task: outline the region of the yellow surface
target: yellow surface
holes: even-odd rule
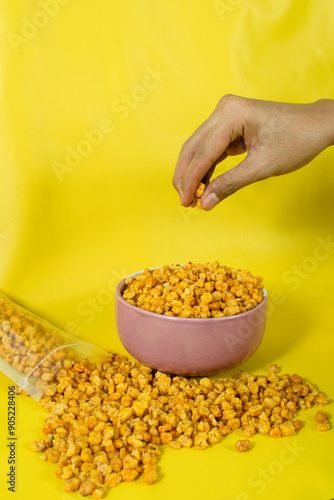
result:
[[[241,368],[257,373],[274,361],[286,372],[296,372],[314,382],[333,399],[333,231],[334,148],[328,149],[303,170],[289,176],[269,180],[245,188],[208,213],[181,208],[170,181],[181,144],[208,115],[224,93],[284,101],[309,102],[322,97],[334,98],[334,11],[331,1],[209,0],[154,1],[22,0],[0,3],[1,124],[0,143],[1,194],[0,199],[0,288],[17,302],[51,322],[105,348],[123,352],[114,323],[114,287],[121,277],[139,269],[175,262],[216,260],[264,275],[271,302],[265,338],[257,353]],[[206,451],[166,449],[159,464],[160,480],[153,486],[144,486],[141,480],[121,485],[109,493],[108,498],[145,500],[166,499],[246,500],[250,499],[327,500],[334,498],[334,431],[317,433],[314,424],[315,408],[300,414],[305,425],[296,437],[276,440],[260,435],[253,437],[254,448],[250,453],[240,454],[233,449],[239,430]],[[32,398],[17,397],[17,494],[7,491],[6,405],[9,380],[0,374],[0,498],[64,500],[81,497],[63,493],[63,483],[54,476],[52,465],[40,462],[38,455],[29,451],[28,443],[40,435],[44,412]],[[219,165],[218,173],[238,163],[235,157]],[[334,415],[332,403],[327,409]]]

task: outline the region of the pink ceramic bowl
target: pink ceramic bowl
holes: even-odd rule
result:
[[[121,297],[125,287],[125,277],[118,285],[116,289],[116,323],[119,336],[124,347],[135,359],[157,370],[179,375],[192,376],[208,375],[233,368],[244,362],[253,355],[259,346],[263,337],[266,323],[267,301],[267,293],[264,289],[264,300],[252,310],[233,316],[218,318],[183,318],[166,316],[144,310],[130,304]],[[130,277],[141,273],[141,270]]]

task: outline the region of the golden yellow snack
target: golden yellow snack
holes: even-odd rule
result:
[[[0,355],[6,362],[12,366],[23,375],[30,373],[33,368],[48,354],[53,350],[61,346],[63,341],[58,331],[50,328],[41,321],[40,323],[34,315],[25,315],[21,314],[21,308],[0,294]],[[51,363],[57,364],[57,353],[54,358],[50,359],[35,370],[36,376],[47,382],[53,377],[50,371],[46,374],[44,368],[50,366]]]
[[[321,432],[325,432],[329,430],[330,429],[329,418],[329,414],[323,410],[319,410],[316,414],[315,417],[316,425],[316,429]]]
[[[222,265],[217,261],[212,263],[196,264],[189,262],[183,266],[171,264],[151,270],[146,268],[141,274],[125,279],[126,287],[122,295],[127,302],[142,309],[160,314],[171,316],[194,318],[204,318],[229,316],[245,312],[257,306],[263,299],[263,278],[259,276],[253,276],[248,270],[238,270]]]
[[[322,423],[327,422],[329,419],[329,414],[326,412],[322,410],[320,410],[316,413],[315,417],[315,421],[319,423],[319,422]]]
[[[205,184],[201,182],[198,187],[196,191],[196,204],[197,208],[202,209],[201,200],[201,198],[206,188],[206,186]]]
[[[221,438],[239,428],[247,439],[259,432],[274,438],[294,435],[301,429],[302,423],[297,417],[299,410],[327,404],[328,398],[311,383],[305,381],[297,374],[280,374],[277,364],[272,364],[267,375],[255,375],[242,372],[231,379],[202,377],[198,379],[171,375],[153,370],[143,364],[114,353],[96,364],[86,359],[71,359],[71,352],[60,348],[34,371],[45,392],[39,403],[49,412],[42,428],[44,436],[31,442],[31,449],[41,453],[41,460],[56,464],[55,475],[64,481],[65,492],[79,491],[82,496],[92,495],[96,499],[103,498],[109,488],[135,480],[142,475],[143,482],[148,485],[153,484],[158,478],[157,464],[162,444],[175,449],[196,447],[201,450],[219,442]],[[227,294],[228,307],[243,299],[244,287],[249,295],[261,297],[263,285],[261,277],[254,277],[247,271],[236,271],[222,266],[218,263],[199,265],[189,263],[184,266],[168,266],[144,273],[136,280],[129,282],[136,297],[138,283],[144,283],[139,292],[157,290],[152,296],[173,308],[182,310],[223,312],[209,306],[219,302],[217,294]],[[0,306],[0,354],[11,364],[17,355],[24,371],[29,368],[27,350],[42,356],[61,341],[58,333],[19,310],[9,301],[2,298]],[[330,427],[328,414],[320,409],[315,416],[318,431],[327,431]],[[246,438],[236,443],[238,451],[247,451],[251,446]],[[192,294],[188,294],[189,283],[196,284]]]
[[[251,448],[250,442],[247,438],[246,440],[238,440],[235,445],[237,450],[240,452],[245,452],[250,450]]]
[[[299,411],[317,404],[321,406],[328,402],[326,396],[309,382],[304,382],[299,375],[280,374],[277,365],[271,365],[267,375],[255,375],[241,372],[232,379],[195,378],[191,379],[153,371],[149,367],[120,355],[113,354],[103,362],[94,364],[85,359],[74,362],[67,358],[61,359],[62,367],[55,376],[55,383],[41,399],[41,403],[49,413],[43,428],[46,438],[33,441],[31,448],[35,451],[42,452],[47,461],[57,463],[56,476],[64,480],[66,492],[79,490],[83,496],[91,495],[95,498],[103,498],[109,488],[115,487],[122,482],[130,482],[142,475],[144,484],[153,484],[158,478],[156,463],[160,455],[160,446],[165,444],[174,449],[195,447],[203,451],[240,427],[246,439],[257,433],[263,433],[275,438],[293,435],[301,429],[301,421],[296,418]],[[249,451],[251,447],[249,439],[237,440],[236,447],[239,452]],[[326,413],[321,411],[316,416],[317,423],[323,431],[328,426]]]

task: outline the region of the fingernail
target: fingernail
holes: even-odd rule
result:
[[[204,200],[202,200],[202,205],[204,209],[209,210],[215,207],[219,202],[220,201],[218,197],[215,193],[210,193],[210,194],[206,196]]]

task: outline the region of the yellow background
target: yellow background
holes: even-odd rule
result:
[[[241,369],[262,373],[269,364],[276,361],[284,372],[296,372],[312,381],[333,398],[333,247],[319,249],[321,242],[333,239],[333,148],[328,149],[305,168],[289,176],[267,180],[241,190],[209,213],[182,208],[170,182],[180,147],[197,126],[210,114],[219,98],[226,93],[283,101],[310,102],[322,97],[334,98],[334,11],[331,1],[207,0],[98,0],[58,0],[53,10],[47,2],[31,0],[2,1],[0,7],[1,38],[0,223],[0,287],[12,299],[60,327],[102,347],[124,352],[115,329],[113,292],[116,284],[122,277],[143,268],[191,260],[199,262],[216,260],[263,275],[271,300],[265,337],[260,349]],[[334,430],[321,434],[314,429],[315,408],[300,414],[305,425],[296,438],[275,440],[259,434],[253,438],[254,448],[250,453],[238,454],[233,445],[241,433],[237,431],[206,451],[165,449],[159,464],[160,480],[149,488],[140,480],[119,486],[109,493],[110,498],[239,500],[258,499],[329,500],[334,497]],[[0,499],[47,498],[51,500],[81,497],[63,493],[63,483],[54,476],[52,465],[40,462],[38,455],[29,451],[29,442],[40,435],[44,412],[32,398],[17,397],[17,494],[7,493],[4,475],[8,472],[6,442],[6,404],[8,379],[0,374]],[[87,153],[75,167],[65,163],[68,150],[78,148]],[[83,130],[90,131],[101,126],[107,131],[96,135],[90,152]],[[238,163],[235,157],[219,165],[218,173]],[[286,451],[287,443],[294,446],[294,453]],[[66,169],[59,176],[59,163]],[[327,409],[333,414],[333,403]]]

